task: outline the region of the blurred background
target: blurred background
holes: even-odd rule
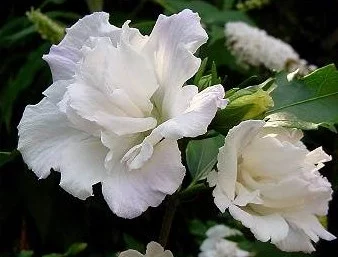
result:
[[[238,64],[225,45],[224,24],[230,21],[243,21],[265,30],[271,35],[281,39],[290,44],[302,58],[319,67],[332,63],[338,64],[338,22],[337,17],[338,1],[332,0],[313,1],[309,0],[288,0],[242,1],[230,0],[198,1],[176,0],[116,0],[112,1],[96,0],[40,0],[32,1],[13,0],[2,2],[0,21],[0,152],[12,152],[6,158],[0,157],[0,256],[70,256],[115,256],[117,252],[130,248],[142,250],[149,241],[158,239],[165,203],[158,208],[151,208],[142,216],[133,220],[125,220],[114,216],[103,199],[99,184],[94,187],[95,196],[83,201],[76,199],[58,186],[60,175],[54,171],[46,180],[38,180],[34,173],[28,170],[17,151],[13,151],[17,145],[17,127],[26,105],[38,103],[43,97],[41,93],[51,84],[51,75],[48,65],[41,59],[42,55],[48,53],[50,46],[59,41],[31,17],[25,13],[37,9],[63,33],[63,28],[71,26],[80,18],[94,11],[102,10],[110,13],[110,23],[120,27],[129,18],[132,26],[138,28],[143,34],[149,34],[159,14],[173,14],[187,7],[200,13],[203,25],[209,34],[209,41],[198,53],[201,58],[208,56],[208,68],[214,61],[223,85],[228,90],[255,74],[257,83],[265,80],[272,72],[259,68],[245,69]],[[262,257],[295,256],[336,256],[338,249],[337,240],[330,242],[319,242],[316,253],[309,255],[294,253],[283,253],[270,244],[257,242],[250,233],[226,215],[220,215],[209,194],[198,194],[180,206],[175,217],[172,231],[167,248],[173,251],[176,256],[198,256],[199,245],[207,228],[216,223],[221,223],[240,228],[244,232],[244,237],[238,239],[240,246]],[[326,129],[306,133],[305,143],[311,149],[321,145],[334,159],[320,171],[331,182],[335,191],[327,219],[322,219],[330,232],[338,236],[338,164],[338,135]]]

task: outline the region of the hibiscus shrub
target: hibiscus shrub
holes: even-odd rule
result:
[[[0,45],[3,55],[1,101],[0,196],[0,256],[118,256],[122,257],[185,256],[213,257],[280,256],[333,256],[338,249],[337,200],[337,175],[338,72],[334,63],[337,59],[334,22],[337,3],[326,1],[314,4],[307,1],[286,1],[282,4],[271,0],[208,1],[180,0],[116,1],[88,0],[80,2],[45,0],[30,4],[13,1],[2,17]]]

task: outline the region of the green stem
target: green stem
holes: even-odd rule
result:
[[[169,236],[173,220],[174,216],[176,212],[177,207],[179,203],[179,200],[176,195],[174,195],[169,198],[167,203],[166,206],[165,213],[163,219],[162,225],[159,237],[159,243],[163,246],[161,247],[165,247],[168,241]]]

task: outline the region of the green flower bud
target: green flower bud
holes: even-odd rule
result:
[[[54,21],[44,14],[39,11],[41,10],[37,9],[38,10],[31,9],[31,11],[25,13],[30,21],[35,25],[36,29],[39,33],[43,39],[47,40],[54,44],[56,44],[60,42],[63,38],[65,34],[65,28]]]

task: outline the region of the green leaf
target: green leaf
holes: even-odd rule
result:
[[[254,24],[250,17],[244,13],[240,11],[234,10],[220,10],[211,4],[204,1],[195,0],[191,1],[177,0],[172,0],[168,1],[162,0],[156,0],[156,2],[169,12],[172,13],[176,13],[183,10],[187,8],[192,10],[200,15],[202,19],[202,22],[208,24],[208,25],[217,24],[224,26],[224,23],[231,21],[243,21],[249,24]]]
[[[207,237],[206,236],[206,232],[208,229],[208,227],[201,221],[197,219],[195,219],[189,222],[189,230],[192,235],[197,236],[203,238]]]
[[[42,59],[42,55],[46,52],[49,47],[49,44],[43,44],[34,51],[27,56],[27,60],[19,70],[15,78],[9,81],[7,85],[2,89],[0,96],[0,108],[2,120],[0,122],[5,122],[9,129],[12,113],[12,109],[16,99],[18,98],[20,94],[30,86],[31,86],[33,82],[38,71],[42,69],[45,64]]]
[[[42,255],[42,257],[64,257],[64,255],[63,254],[55,253],[48,253],[50,254]]]
[[[186,151],[186,158],[189,171],[193,179],[193,183],[205,179],[207,175],[213,168],[217,161],[217,157],[219,148],[224,144],[224,137],[220,135],[215,137],[201,140],[191,140],[188,144]]]
[[[7,163],[11,161],[17,156],[18,152],[15,150],[12,152],[0,152],[0,167]]]
[[[19,257],[32,257],[34,253],[33,251],[29,250],[23,250],[16,256]]]
[[[74,256],[84,251],[87,247],[87,243],[79,242],[81,243],[75,243],[70,246],[67,251],[64,255],[65,256]]]
[[[327,127],[332,131],[336,132],[334,125],[338,123],[338,72],[333,64],[331,64],[315,71],[302,79],[295,79],[288,82],[286,74],[284,72],[277,74],[275,82],[278,87],[271,93],[275,104],[273,108],[266,113],[269,114],[283,113],[279,115],[284,118],[285,116],[292,117],[292,121],[295,122],[295,127],[297,127],[297,122],[300,124],[307,124],[308,129],[314,129],[320,126]],[[306,128],[306,126],[302,127],[299,128]]]
[[[123,233],[123,238],[127,249],[132,249],[136,250],[140,252],[144,252],[145,251],[145,247],[144,244],[130,235],[125,233]]]
[[[198,71],[197,72],[195,76],[193,84],[196,85],[198,85],[205,71],[207,64],[208,60],[207,56],[201,63],[201,64]]]

